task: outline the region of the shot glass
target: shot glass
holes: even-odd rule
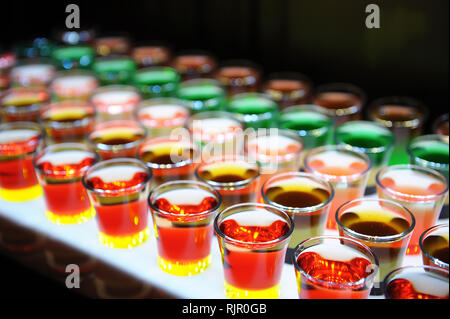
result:
[[[201,112],[222,110],[225,107],[226,93],[219,82],[213,79],[194,79],[182,82],[179,86],[176,94],[179,99],[183,100],[190,109],[193,114]]]
[[[94,73],[88,71],[76,70],[72,70],[70,71],[64,71],[57,73],[57,74],[49,86],[53,101],[74,100],[88,101],[93,92],[100,85]]]
[[[65,46],[60,46],[56,48],[51,51],[51,58],[57,63],[59,68],[64,70],[83,69],[90,69],[95,59],[95,50],[91,46],[83,45],[69,45]]]
[[[170,49],[163,45],[152,44],[154,45],[143,45],[135,46],[132,51],[131,55],[139,68],[143,68],[155,66],[165,66],[169,64],[171,59],[172,54]]]
[[[296,172],[276,174],[265,182],[261,189],[262,199],[265,203],[276,207],[287,213],[293,218],[294,228],[288,248],[294,248],[301,242],[309,238],[322,235],[325,231],[327,219],[331,202],[334,196],[334,191],[330,183],[322,180],[311,174]]]
[[[224,277],[225,281],[224,288],[226,297],[232,299],[273,299],[279,297],[279,284],[287,248],[294,226],[291,217],[280,209],[270,205],[254,203],[243,203],[229,207],[219,213],[214,222],[215,231],[218,239],[224,270]]]
[[[221,205],[221,197],[219,193],[206,184],[194,181],[173,181],[161,185],[152,191],[148,200],[154,224],[158,250],[158,263],[161,269],[170,274],[180,276],[191,276],[205,271],[211,263],[210,249],[213,232],[213,220]]]
[[[176,93],[180,80],[180,76],[176,70],[170,67],[161,66],[159,67],[152,67],[140,69],[136,71],[134,78],[134,86],[138,88],[145,99],[161,97],[174,97]]]
[[[415,226],[415,218],[407,208],[395,202],[388,200],[373,198],[361,198],[343,204],[335,214],[340,236],[351,238],[368,246],[377,257],[379,262],[379,270],[374,281],[374,287],[372,294],[376,295],[382,293],[378,288],[388,273],[402,265],[413,230]]]
[[[302,138],[305,150],[309,150],[313,148],[329,144],[332,138],[331,134],[334,126],[333,118],[328,114],[327,110],[319,106],[308,104],[297,105],[286,108],[280,112],[280,128],[294,131]]]
[[[160,137],[158,138],[151,138],[147,140],[139,147],[138,154],[138,158],[145,163],[152,169],[153,177],[152,186],[156,187],[166,182],[178,180],[188,180],[194,178],[195,168],[197,164],[200,153],[196,144],[179,138]]]
[[[424,265],[442,268],[442,269],[449,270],[449,223],[445,224],[440,224],[432,227],[424,232],[421,236],[419,240],[420,249],[422,253],[422,257]]]
[[[186,125],[191,135],[194,142],[202,146],[202,159],[206,160],[210,158],[243,153],[244,131],[244,125],[235,114],[221,111],[214,111],[210,112],[204,112],[192,115]]]
[[[94,124],[95,110],[90,104],[82,101],[62,101],[46,105],[41,111],[40,118],[40,123],[46,133],[45,141],[47,145],[69,142],[86,143],[87,141],[87,137],[93,129]]]
[[[369,121],[349,121],[336,128],[334,137],[336,145],[345,145],[356,149],[368,155],[372,165],[369,175],[367,186],[367,191],[375,194],[376,190],[375,176],[381,168],[387,166],[388,162],[393,150],[395,140],[392,132],[385,127],[377,123]]]
[[[378,99],[371,103],[368,110],[370,120],[377,122],[391,130],[395,137],[395,145],[391,157],[388,165],[405,164],[409,163],[409,157],[406,150],[409,142],[411,139],[421,134],[424,122],[428,116],[428,112],[425,106],[420,102],[408,97],[388,97]]]
[[[245,123],[246,127],[255,129],[276,127],[279,115],[279,108],[277,103],[270,99],[268,95],[260,93],[242,93],[240,94],[236,94],[229,98],[225,110],[229,112],[238,114],[243,122]]]
[[[179,73],[183,81],[194,79],[203,78],[212,78],[215,71],[217,67],[217,63],[215,58],[207,52],[197,51],[190,52],[183,52],[177,55],[173,60],[172,65]]]
[[[284,109],[290,106],[304,104],[308,103],[312,92],[312,83],[309,78],[300,73],[290,72],[282,72],[269,75],[263,86],[263,92],[271,96],[273,100],[277,102],[281,109]]]
[[[120,84],[124,85],[131,84],[136,70],[136,64],[132,58],[127,56],[109,56],[96,59],[92,67],[92,69],[95,73],[100,81],[101,85],[114,85],[112,84],[120,85]]]
[[[256,200],[258,181],[260,173],[260,168],[257,163],[249,162],[242,156],[233,156],[235,155],[209,159],[199,164],[196,169],[195,174],[197,179],[208,184],[217,190],[221,194],[224,208],[244,202],[253,202]]]
[[[96,212],[97,219],[99,230],[99,239],[101,243],[111,248],[131,248],[139,245],[145,242],[149,236],[148,221],[148,208],[147,199],[149,192],[149,184],[152,174],[145,164],[136,159],[128,158],[117,158],[99,162],[89,168],[82,178],[82,182],[87,191],[92,204]]]
[[[331,83],[318,86],[314,91],[312,99],[312,104],[321,106],[328,110],[329,114],[334,117],[336,126],[338,126],[348,121],[357,120],[361,119],[362,115],[362,110],[366,101],[366,96],[362,89],[351,84],[345,83]]]
[[[418,166],[430,168],[439,172],[449,181],[449,144],[448,135],[447,137],[437,134],[431,135],[423,135],[412,139],[409,143],[407,149],[410,159],[410,163]],[[447,195],[444,205],[444,207],[441,213],[441,218],[448,218],[449,197]]]
[[[369,247],[360,242],[350,238],[335,236],[318,236],[306,240],[299,244],[296,249],[294,255],[294,264],[298,287],[299,295],[301,299],[367,299],[372,288],[378,269],[378,260]]]
[[[0,123],[0,198],[6,201],[19,202],[31,200],[36,198],[42,195],[42,189],[40,186],[32,163],[34,154],[38,151],[42,141],[43,133],[41,129],[37,124],[29,122]]]
[[[337,145],[329,145],[316,148],[309,151],[305,157],[304,166],[305,171],[313,174],[320,178],[330,182],[333,187],[335,193],[331,205],[327,223],[327,228],[333,230],[337,229],[337,224],[335,218],[335,214],[338,208],[343,204],[349,201],[363,197],[364,195],[371,167],[370,159],[366,154],[355,149]]]
[[[436,134],[440,135],[443,139],[447,141],[448,144],[449,140],[449,115],[448,113],[442,115],[436,119],[433,123],[433,133]]]
[[[33,162],[38,178],[39,182],[43,189],[44,197],[46,205],[46,216],[49,221],[58,224],[76,224],[85,222],[95,215],[95,211],[92,207],[86,191],[81,181],[83,174],[98,160],[98,156],[84,144],[76,143],[61,143],[63,144],[51,145],[35,155]]]
[[[278,173],[293,171],[299,171],[301,164],[303,145],[302,139],[292,131],[273,128],[274,129],[259,130],[254,134],[250,133],[246,138],[245,151],[249,161],[258,162],[261,168],[261,174],[257,188],[258,192],[257,201],[261,201],[261,195],[260,191],[263,184],[272,176]]]
[[[146,138],[147,132],[145,128],[136,121],[118,120],[113,121],[108,121],[97,124],[88,138],[88,142],[93,146],[102,159],[108,159],[120,157],[135,157],[137,153],[138,148]]]
[[[45,103],[49,102],[50,98],[50,94],[47,89],[44,88],[20,87],[8,89],[0,96],[1,112],[2,122],[38,122],[39,118],[39,113]]]
[[[241,93],[252,92],[257,92],[260,84],[261,72],[260,67],[251,61],[243,60],[230,60],[221,64],[215,74],[215,77],[226,89],[228,97]]]
[[[104,121],[119,120],[133,120],[139,103],[141,102],[141,96],[138,90],[132,86],[124,85],[108,85],[96,89],[92,94],[90,101],[96,109],[96,120],[100,122]]]
[[[51,81],[55,75],[57,71],[55,65],[51,61],[42,59],[28,59],[19,61],[18,64],[13,67],[10,72],[10,81],[12,87],[37,87],[46,88]]]
[[[427,266],[404,266],[393,271],[384,279],[385,295],[386,299],[449,299],[449,271],[444,269]]]
[[[139,121],[147,130],[150,136],[155,137],[170,136],[173,131],[183,127],[187,122],[190,115],[190,110],[182,100],[171,98],[155,98],[151,99],[145,100],[138,105],[137,116]]]
[[[443,175],[436,171],[418,166],[407,164],[405,165],[396,165],[387,167],[380,170],[376,177],[378,197],[392,200],[406,207],[414,216],[416,221],[416,225],[410,240],[407,254],[419,254],[419,236],[426,230],[436,224],[448,192],[448,185],[447,181]]]

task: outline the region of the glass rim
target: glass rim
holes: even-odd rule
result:
[[[44,87],[27,86],[25,87],[12,87],[4,91],[3,94],[0,94],[0,105],[3,109],[2,113],[3,112],[13,114],[23,114],[33,112],[38,112],[42,109],[43,105],[49,102],[51,98],[50,90]],[[40,99],[36,98],[37,101],[32,103],[21,105],[4,105],[4,99],[8,97],[8,95],[13,94],[18,94],[19,96],[22,94],[28,94],[26,93],[31,92],[37,95],[40,93],[45,93],[46,97],[45,100]]]
[[[246,202],[232,205],[224,209],[216,215],[214,222],[214,227],[216,234],[225,240],[231,243],[236,244],[240,246],[245,245],[253,245],[256,247],[263,247],[272,246],[283,242],[289,239],[291,235],[294,230],[294,223],[292,217],[288,214],[282,210],[272,205],[262,203],[252,202]],[[279,214],[280,212],[284,218],[285,216],[285,222],[288,222],[289,229],[287,233],[280,237],[276,239],[270,241],[262,242],[254,243],[256,242],[248,242],[239,240],[228,236],[221,231],[219,225],[219,220],[221,216],[228,212],[232,210],[238,209],[245,207],[252,207],[261,208],[267,210],[276,210]],[[247,211],[243,210],[234,214],[238,214]]]
[[[325,207],[330,204],[333,199],[335,195],[335,191],[330,182],[321,179],[314,175],[310,173],[300,172],[286,172],[284,173],[276,174],[264,182],[261,188],[261,194],[264,201],[268,204],[276,207],[280,209],[288,211],[295,215],[298,214],[313,213]],[[317,205],[306,207],[290,207],[279,204],[269,199],[266,195],[264,191],[265,187],[273,180],[279,178],[287,176],[302,177],[306,177],[312,179],[316,182],[320,183],[329,187],[330,194],[327,200]]]
[[[135,82],[140,85],[164,85],[168,84],[179,83],[181,78],[181,77],[177,70],[174,68],[170,66],[158,65],[153,65],[155,66],[150,66],[142,68],[137,69],[133,77]],[[147,79],[142,79],[143,74],[147,74],[151,72],[158,72],[161,71],[168,71],[174,74],[174,78],[169,80],[170,81],[165,81],[162,83],[159,81],[155,82],[151,81],[151,82],[147,81]]]
[[[351,287],[363,285],[367,281],[375,278],[378,272],[379,262],[378,257],[374,253],[370,247],[363,243],[359,241],[352,238],[335,235],[323,235],[321,236],[315,236],[307,239],[298,244],[295,248],[293,256],[293,263],[296,270],[298,271],[311,282],[315,283],[324,284],[328,286],[334,287],[342,289],[352,288]],[[348,241],[352,243],[352,244],[361,248],[366,252],[364,254],[367,259],[372,258],[368,261],[377,268],[372,273],[365,277],[355,282],[349,283],[336,283],[315,278],[304,271],[298,264],[297,260],[301,253],[301,247],[311,241],[315,241],[326,240],[324,239],[339,240],[339,242]],[[367,256],[369,252],[369,258]]]
[[[137,155],[139,159],[152,169],[157,170],[161,170],[177,168],[184,167],[189,165],[195,163],[195,161],[201,154],[199,146],[191,140],[187,141],[180,139],[172,139],[168,136],[161,136],[155,137],[147,138],[140,144],[137,151]],[[168,164],[160,164],[144,161],[141,157],[141,152],[143,148],[154,143],[156,145],[165,141],[172,144],[184,143],[188,144],[193,147],[194,152],[193,156],[185,160],[174,163]]]
[[[392,128],[395,127],[404,127],[414,129],[418,127],[425,122],[429,115],[429,112],[426,107],[422,102],[411,97],[405,96],[389,96],[376,99],[369,104],[367,110],[369,118],[377,122],[386,127]],[[380,119],[373,115],[376,109],[390,104],[409,107],[413,107],[419,111],[418,118],[410,120],[397,121],[387,120]]]
[[[350,121],[342,124],[338,126],[334,132],[334,138],[336,142],[342,145],[347,145],[353,148],[361,151],[367,154],[377,154],[385,152],[389,150],[395,143],[395,137],[393,133],[389,129],[377,122],[371,121],[357,120],[355,121]],[[390,141],[385,145],[378,147],[366,147],[354,146],[342,140],[339,136],[340,130],[345,126],[351,125],[352,124],[360,124],[364,125],[375,126],[386,131],[389,135]]]
[[[279,119],[280,125],[284,121],[282,116],[287,116],[290,114],[305,112],[310,112],[317,113],[323,116],[327,119],[328,123],[327,125],[314,129],[310,130],[300,129],[302,130],[285,128],[297,132],[304,132],[304,134],[298,134],[301,136],[306,136],[310,135],[315,136],[320,136],[325,133],[333,126],[334,122],[334,118],[329,114],[328,110],[321,106],[313,104],[298,104],[287,107],[280,111]]]
[[[361,151],[352,147],[348,147],[347,145],[324,145],[309,150],[306,154],[304,160],[304,166],[306,171],[317,175],[331,182],[351,182],[356,181],[360,179],[369,173],[373,166],[373,164],[368,155]],[[350,175],[344,175],[340,176],[322,173],[316,170],[311,168],[309,164],[309,159],[313,156],[320,153],[330,151],[330,150],[339,151],[343,151],[352,153],[361,159],[368,163],[368,167],[364,170]]]
[[[261,135],[259,129],[254,136],[250,135],[245,139],[244,148],[244,152],[248,154],[250,158],[254,158],[258,162],[271,163],[275,157],[277,162],[281,163],[290,161],[297,156],[300,157],[302,153],[305,149],[305,142],[302,137],[297,134],[292,130],[280,128],[268,128],[264,130]],[[256,140],[261,137],[271,136],[271,130],[275,129],[278,134],[275,136],[281,136],[289,138],[293,140],[299,144],[299,149],[295,152],[291,152],[284,155],[278,155],[273,156],[264,154],[262,155],[257,152],[249,152],[249,145],[251,140]]]
[[[384,293],[387,299],[390,299],[391,297],[387,289],[388,284],[389,284],[392,279],[391,277],[396,274],[406,270],[406,271],[411,270],[419,270],[419,269],[423,270],[426,274],[433,273],[438,276],[444,279],[448,279],[447,280],[448,283],[449,275],[449,270],[431,266],[423,265],[409,265],[405,266],[399,267],[391,271],[387,274],[383,280],[383,287]]]
[[[148,136],[148,132],[146,128],[139,122],[135,120],[111,120],[105,122],[99,123],[97,127],[95,127],[89,134],[87,140],[89,144],[93,146],[97,149],[101,151],[110,151],[115,150],[120,151],[124,150],[131,149],[140,145]],[[123,144],[117,144],[111,145],[99,142],[94,142],[91,137],[94,132],[99,129],[102,129],[108,126],[106,125],[116,126],[113,124],[134,124],[135,128],[143,132],[143,136],[135,141],[128,142]]]
[[[220,209],[223,201],[222,197],[218,191],[206,183],[200,181],[190,180],[178,180],[166,182],[162,184],[151,190],[148,196],[147,200],[149,207],[152,212],[155,211],[159,214],[165,216],[180,217],[200,217],[207,216],[213,214]],[[174,186],[175,185],[194,185],[198,187],[190,187],[193,189],[206,189],[212,194],[216,197],[217,202],[214,207],[202,212],[192,214],[182,215],[174,213],[167,212],[156,207],[153,202],[152,198],[157,191],[162,189],[162,188]],[[180,189],[190,189],[188,187]],[[161,193],[161,195],[165,193]]]
[[[425,256],[434,264],[439,267],[441,267],[447,270],[449,270],[449,264],[431,255],[425,248],[423,244],[424,240],[436,230],[442,228],[449,228],[449,224],[447,223],[445,224],[441,224],[435,225],[429,228],[422,233],[419,239],[419,245],[420,249]]]
[[[209,158],[208,160],[201,163],[196,167],[195,172],[195,177],[199,180],[215,188],[216,189],[225,190],[229,188],[237,189],[241,189],[246,187],[256,181],[260,177],[261,173],[261,167],[258,162],[254,163],[250,163],[246,160],[244,156],[228,155],[224,155],[226,156],[221,156]],[[219,162],[236,162],[239,161],[243,161],[252,165],[254,164],[257,169],[257,173],[256,175],[244,180],[236,182],[229,182],[227,183],[211,181],[212,180],[206,180],[200,177],[200,172],[199,174],[200,169],[212,164]]]
[[[409,209],[402,205],[394,201],[388,199],[376,198],[360,198],[353,200],[349,201],[343,204],[336,210],[335,217],[336,222],[339,227],[346,233],[350,235],[355,239],[373,243],[389,243],[396,242],[405,238],[412,233],[416,225],[416,221],[414,216]],[[408,214],[411,219],[410,225],[408,229],[398,234],[386,236],[373,236],[360,233],[353,230],[343,225],[341,221],[338,217],[341,212],[349,205],[358,202],[382,202],[387,203],[401,209]]]
[[[273,109],[278,109],[278,103],[272,99],[270,95],[266,93],[260,92],[243,92],[235,94],[234,94],[230,97],[228,102],[227,105],[227,109],[231,110],[235,110],[237,106],[233,106],[233,102],[240,99],[245,98],[258,98],[266,100],[271,103],[270,108]],[[259,115],[265,114],[263,113],[256,113]],[[272,111],[267,111],[270,112]]]
[[[81,100],[72,100],[68,101],[61,101],[48,103],[42,107],[38,121],[41,125],[46,126],[53,128],[60,129],[70,129],[70,128],[87,126],[91,121],[92,123],[96,115],[96,110],[92,105]],[[87,112],[89,116],[69,122],[63,122],[55,120],[44,119],[42,115],[46,112],[51,110],[53,108],[57,109],[66,108],[83,108],[92,112]]]
[[[118,91],[122,92],[123,91],[136,93],[141,99],[141,94],[139,90],[135,87],[131,85],[125,84],[108,84],[110,85],[100,86],[98,87],[94,90],[89,99],[91,102],[95,99],[96,95],[98,95],[106,93],[113,91]]]
[[[418,199],[426,202],[430,201],[434,199],[438,199],[446,194],[449,188],[448,182],[446,178],[442,174],[435,170],[426,167],[422,167],[417,165],[411,164],[399,164],[381,168],[379,172],[377,173],[375,178],[377,186],[381,189],[387,192],[395,197],[399,196],[406,199],[406,202],[409,199]],[[381,182],[381,176],[389,170],[397,170],[399,169],[406,169],[420,171],[428,175],[431,175],[438,179],[445,184],[445,190],[437,194],[427,195],[415,195],[407,194],[397,191],[385,186]]]
[[[80,172],[84,172],[88,170],[92,166],[100,161],[100,156],[86,144],[82,143],[66,142],[68,143],[61,143],[49,145],[40,152],[34,154],[32,162],[34,168],[40,173],[46,175],[50,173],[42,168],[37,164],[38,158],[40,158],[49,152],[53,153],[58,153],[57,149],[63,149],[60,151],[70,150],[74,150],[85,151],[93,155],[94,162],[92,165],[84,167],[78,171]],[[49,172],[55,174],[53,170]],[[60,170],[56,175],[60,175]]]
[[[418,156],[413,153],[413,144],[417,142],[433,141],[440,142],[447,145],[448,148],[448,142],[444,141],[441,135],[437,134],[425,134],[427,135],[423,135],[417,136],[410,140],[407,146],[407,152],[410,157],[416,162],[426,165],[425,167],[432,167],[437,170],[442,169],[449,168],[449,164],[434,162],[424,159]]]
[[[14,155],[3,155],[0,153],[0,156],[3,157],[3,156],[8,157],[23,156],[21,155],[31,154],[35,153],[41,144],[43,139],[45,136],[45,132],[37,123],[33,122],[22,121],[18,121],[16,122],[8,122],[0,123],[0,132],[10,130],[14,130],[23,128],[32,130],[37,132],[37,135],[38,141],[34,150],[30,152]],[[2,148],[5,143],[0,143],[0,152],[1,152]],[[25,142],[27,141],[23,141],[21,142]],[[17,141],[20,142],[22,141]]]
[[[144,187],[150,181],[153,176],[152,170],[146,166],[143,162],[137,159],[133,158],[120,157],[106,160],[100,161],[89,167],[89,168],[85,173],[82,178],[82,183],[85,188],[90,191],[97,194],[104,195],[111,195],[113,196],[119,193],[131,191],[136,191]],[[144,181],[138,184],[116,190],[109,190],[97,189],[90,186],[87,182],[89,176],[92,172],[105,167],[109,165],[116,166],[116,164],[134,164],[131,166],[136,166],[142,168],[147,175]]]

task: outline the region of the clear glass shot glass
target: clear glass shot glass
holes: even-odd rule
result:
[[[448,270],[449,270],[449,223],[445,224],[440,224],[432,227],[426,230],[421,236],[419,240],[420,249],[422,253],[422,257],[424,265],[442,268]]]
[[[294,264],[298,287],[299,295],[301,299],[367,299],[373,286],[374,281],[378,270],[378,260],[369,247],[360,242],[350,238],[335,236],[318,236],[306,240],[299,244],[296,249],[294,255]]]
[[[221,205],[221,197],[219,193],[207,184],[195,181],[173,181],[162,184],[154,189],[149,196],[148,200],[154,224],[158,250],[158,263],[161,269],[170,274],[180,276],[191,276],[205,271],[210,265],[212,260],[210,252],[213,233],[213,221]]]
[[[149,192],[149,182],[152,176],[151,170],[143,163],[137,159],[127,158],[116,158],[98,162],[98,163],[90,167],[83,176],[82,182],[87,191],[92,204],[96,212],[97,222],[99,230],[99,239],[101,243],[111,248],[132,248],[145,242],[149,237],[148,220],[149,210],[147,200]]]
[[[232,299],[244,299],[248,298],[255,299],[264,299],[279,298],[279,285],[287,247],[294,227],[292,219],[287,213],[271,205],[252,203],[241,203],[230,207],[219,213],[214,222],[215,231],[218,239],[224,268],[225,290],[226,297]]]

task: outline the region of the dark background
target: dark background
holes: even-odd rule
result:
[[[288,70],[301,72],[310,77],[315,84],[338,81],[354,83],[364,89],[370,101],[381,96],[404,95],[419,99],[428,106],[430,113],[428,125],[439,115],[448,111],[449,59],[449,0],[419,0],[347,0],[343,1],[320,0],[176,0],[74,1],[2,1],[0,5],[0,45],[4,50],[10,48],[15,42],[39,36],[49,36],[56,29],[65,28],[65,6],[71,2],[80,5],[82,28],[95,27],[99,34],[126,31],[135,41],[165,41],[176,52],[187,49],[203,49],[211,52],[220,60],[243,58],[253,60],[261,65],[265,73]],[[381,11],[381,29],[367,29],[365,25],[365,6],[371,3],[379,4]],[[0,270],[21,275],[8,277],[1,287],[19,286],[24,272],[6,261],[1,261]],[[48,285],[47,291],[50,296],[67,296],[56,293],[52,286]],[[43,285],[37,285],[41,294]],[[34,291],[27,290],[31,296]]]

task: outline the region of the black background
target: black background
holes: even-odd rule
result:
[[[370,100],[383,96],[404,95],[417,98],[428,106],[430,113],[428,125],[439,115],[447,111],[449,100],[448,88],[449,80],[449,0],[384,0],[347,0],[343,1],[323,0],[199,0],[55,1],[4,1],[0,2],[0,50],[10,48],[15,42],[40,36],[51,35],[54,30],[65,28],[65,6],[71,2],[80,5],[82,28],[95,27],[102,34],[126,31],[135,41],[165,41],[176,52],[187,49],[203,49],[211,52],[220,60],[243,58],[253,60],[261,65],[265,73],[290,70],[306,74],[317,84],[336,81],[353,83],[364,89]],[[2,260],[0,268],[2,272],[11,274],[2,285],[2,290],[8,290],[8,285],[20,289],[24,272],[15,265]],[[365,7],[370,3],[379,4],[381,11],[381,29],[367,29],[365,25]],[[28,285],[27,296],[68,296],[55,292],[52,285],[39,285],[39,293]]]

